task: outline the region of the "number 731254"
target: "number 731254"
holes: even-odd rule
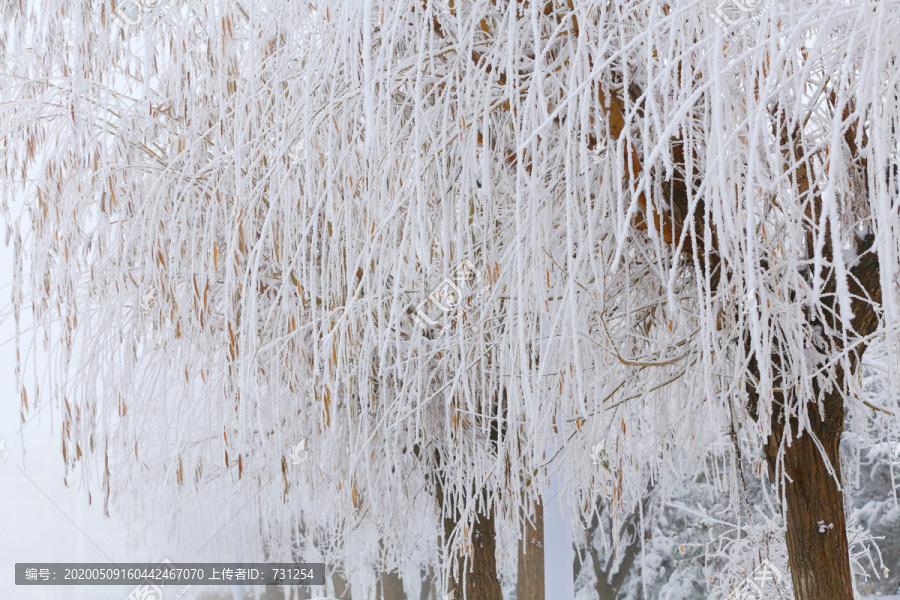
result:
[[[312,568],[273,568],[271,574],[273,579],[281,581],[300,581],[314,578],[314,573]]]

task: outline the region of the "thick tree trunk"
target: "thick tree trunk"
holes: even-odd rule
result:
[[[386,570],[386,565],[382,563],[380,578],[376,581],[375,600],[406,600],[403,581],[398,572]],[[383,540],[379,544],[383,558],[386,553]]]
[[[462,572],[457,579],[451,579],[448,590],[455,590],[455,600],[503,600],[500,582],[498,578],[495,553],[496,547],[495,518],[492,514],[477,514],[472,528],[471,539],[473,553],[468,561],[468,568],[464,578]],[[446,518],[444,522],[445,540],[449,540],[452,532],[458,523],[453,519]],[[461,565],[465,557],[463,554],[458,554],[452,559]]]
[[[421,571],[421,587],[419,600],[438,600],[437,589],[436,590],[435,580],[433,572],[430,569]]]
[[[459,575],[450,578],[449,586],[445,593],[452,591],[454,600],[503,600],[501,585],[498,576],[496,560],[496,528],[493,508],[488,508],[488,498],[486,493],[482,493],[481,498],[482,511],[475,513],[471,527],[471,556],[465,551],[455,553],[448,558],[459,566]],[[444,544],[450,544],[454,531],[461,534],[457,529],[462,517],[457,506],[443,514]],[[437,503],[443,510],[445,497],[445,484],[441,470],[441,456],[439,451],[435,448],[435,491]],[[496,449],[499,443],[506,436],[506,425],[501,417],[491,424],[488,437]],[[503,389],[501,394],[495,395],[495,401],[491,408],[492,414],[503,415],[507,390]],[[418,458],[420,450],[417,446],[413,449]]]
[[[805,434],[785,448],[784,463],[787,478],[783,491],[786,505],[787,543],[791,573],[796,600],[853,600],[853,595],[843,498],[839,484],[829,472],[820,451],[809,434]],[[827,455],[827,460],[840,479],[839,445],[843,418],[826,419],[824,423],[813,413],[813,428]],[[842,413],[839,398],[825,404]]]
[[[495,518],[492,512],[476,514],[471,532],[472,555],[467,557],[464,553],[458,552],[449,557],[455,564],[460,565],[460,574],[456,577],[451,577],[446,592],[454,591],[454,600],[503,600],[500,582],[498,576],[496,562],[496,539]],[[443,520],[444,544],[449,544],[454,532],[457,528],[461,516],[458,510],[453,510]],[[435,492],[438,506],[442,506],[444,501],[444,488],[439,473],[436,478]],[[466,563],[467,571],[463,578],[462,567]]]
[[[796,416],[790,419],[790,445],[784,444],[783,465],[785,477],[782,483],[776,466],[785,426],[783,411],[785,399],[783,392],[776,392],[773,399],[773,427],[765,448],[770,477],[778,484],[786,509],[786,540],[795,600],[853,600],[853,595],[840,469],[839,444],[844,425],[847,372],[853,377],[867,345],[855,340],[847,365],[821,365],[827,372],[828,382],[821,377],[813,381],[814,394],[823,400],[821,419],[817,403],[807,402],[809,429],[824,449],[824,458],[809,430],[797,439],[798,424]],[[867,336],[876,330],[878,323],[876,308],[881,304],[878,258],[872,251],[875,237],[870,234],[857,241],[857,251],[860,258],[851,270],[850,291],[852,296],[853,336]],[[842,331],[837,318],[835,277],[826,269],[825,290],[832,303],[825,319],[826,330]],[[756,415],[760,399],[752,384],[748,384],[751,414]],[[841,349],[843,342],[836,335],[826,342],[832,354]],[[781,366],[781,358],[777,352],[769,358],[777,373]],[[751,371],[755,377],[760,376],[755,358],[751,358]],[[779,378],[775,384],[780,387],[782,383]],[[830,249],[825,258],[831,259]]]
[[[522,537],[519,541],[518,552],[517,600],[545,600],[544,548],[543,505],[536,501],[533,519],[525,521]]]
[[[377,582],[376,597],[379,600],[405,600],[405,594],[402,580],[398,573],[394,572],[382,572],[380,580]]]
[[[335,597],[342,600],[350,600],[351,596],[350,584],[343,577],[339,572],[335,572],[332,577],[335,593]]]

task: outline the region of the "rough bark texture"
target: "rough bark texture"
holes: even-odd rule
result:
[[[831,247],[831,228],[836,221],[824,219],[822,190],[817,187],[808,156],[810,152],[799,121],[780,106],[773,113],[773,128],[780,133],[780,149],[785,158],[785,174],[794,185],[806,215],[806,258],[810,261],[823,259],[822,279],[824,283],[817,310],[807,312],[809,329],[826,332],[820,349],[832,359],[846,352],[847,362],[818,365],[825,373],[814,377],[815,398],[800,398],[809,412],[810,430],[798,439],[798,423],[784,414],[786,399],[781,391],[772,395],[773,429],[764,449],[772,478],[778,482],[778,450],[784,444],[783,467],[787,478],[781,491],[786,508],[787,544],[796,600],[849,600],[853,598],[840,478],[839,443],[843,428],[848,377],[853,377],[866,346],[858,342],[878,327],[878,314],[881,308],[880,270],[872,233],[855,239],[858,261],[848,266],[852,316],[850,328],[841,322],[838,301],[838,282],[833,265],[836,249]],[[661,215],[649,208],[641,194],[637,229],[654,228],[664,241],[672,245],[692,220],[694,232],[689,231],[683,253],[708,256],[708,289],[716,290],[723,275],[714,225],[706,225],[702,201],[692,210],[686,198],[685,175],[676,175],[662,186],[670,211]],[[860,150],[869,144],[863,128],[861,148],[857,144],[858,120],[852,100],[843,106],[844,142],[860,185],[851,191],[860,197],[854,203],[864,207],[869,193],[868,160]],[[602,102],[613,139],[618,140],[624,128],[623,99],[614,93],[611,102]],[[777,349],[767,356],[751,356],[751,373],[759,379],[758,359],[771,365],[777,388],[781,388],[782,356]],[[685,158],[681,139],[671,139],[676,174],[692,172]],[[641,157],[634,153],[623,158],[630,164],[629,181],[634,186],[642,169]],[[747,381],[751,411],[754,415],[761,401],[752,381]],[[825,241],[819,257],[814,246],[817,235]],[[812,436],[824,446],[824,459]],[[838,111],[832,91],[831,108]],[[785,427],[790,427],[786,441],[783,435]],[[824,404],[821,417],[818,404],[821,400]],[[828,528],[820,532],[820,520]]]
[[[517,591],[517,600],[545,600],[544,547],[543,508],[541,502],[536,502],[532,519],[525,522],[522,537],[519,541],[518,554]]]
[[[776,394],[773,430],[764,449],[771,479],[777,482],[785,508],[787,549],[796,600],[852,600],[853,596],[843,498],[840,486],[839,442],[843,430],[844,412],[843,401],[839,389],[826,396],[824,404],[825,420],[821,419],[815,403],[808,404],[810,428],[825,450],[828,465],[808,430],[797,439],[798,422],[796,418],[789,419],[791,443],[783,448],[783,466],[785,477],[782,481],[776,467],[785,425],[781,410],[784,399],[781,394]],[[843,374],[837,373],[835,379],[841,382]],[[838,480],[828,471],[831,466]],[[821,531],[820,520],[825,528]]]
[[[823,264],[822,280],[826,282],[818,299],[819,306],[807,313],[809,330],[826,331],[822,350],[832,359],[846,352],[850,365],[821,364],[824,374],[813,375],[817,398],[801,398],[810,412],[810,431],[797,440],[798,424],[783,413],[786,399],[780,391],[771,398],[773,430],[764,450],[771,474],[776,481],[778,447],[784,445],[784,474],[788,477],[781,492],[786,506],[787,544],[796,600],[849,600],[853,598],[840,478],[839,444],[845,417],[844,398],[848,378],[854,376],[866,345],[857,343],[876,330],[882,303],[879,260],[874,250],[874,235],[855,236],[857,261],[848,266],[852,316],[850,329],[841,322],[833,257],[844,248],[831,248],[831,228],[840,221],[824,218],[822,190],[816,182],[818,175],[809,157],[813,151],[804,134],[803,121],[787,107],[776,106],[772,113],[774,131],[779,134],[779,149],[784,156],[785,174],[794,186],[797,200],[805,210],[806,259]],[[715,225],[707,219],[702,196],[692,208],[686,182],[691,178],[699,190],[696,150],[688,162],[682,138],[675,136],[670,140],[675,167],[670,180],[662,182],[665,211],[653,210],[641,191],[639,177],[645,166],[636,148],[620,144],[623,162],[628,166],[626,180],[632,191],[637,192],[640,210],[634,224],[637,230],[653,228],[663,241],[673,246],[688,228],[681,255],[704,257],[699,263],[710,290],[718,290],[721,278],[728,277],[728,265],[719,252]],[[852,99],[839,105],[832,89],[829,103],[836,117],[842,109],[843,147],[825,148],[834,153],[849,151],[848,164],[856,183],[848,190],[851,195],[840,210],[866,206],[875,177],[869,168],[868,138],[862,122],[867,107],[856,107]],[[610,136],[618,143],[627,126],[625,92],[636,105],[634,114],[641,118],[640,101],[643,91],[633,84],[634,89],[599,94],[598,101],[605,114]],[[782,366],[778,352],[768,356],[751,356],[751,370],[759,377],[757,360],[771,365],[777,384]],[[760,406],[760,399],[752,381],[747,381],[751,414]],[[824,460],[810,434],[825,447]],[[820,533],[819,520],[834,526]],[[819,256],[815,248],[817,239],[825,241]],[[823,416],[819,415],[818,401],[824,401]],[[789,426],[788,445],[781,433]],[[874,233],[874,222],[866,223]],[[852,241],[853,233],[843,232]],[[591,151],[596,141],[590,138]]]
[[[471,533],[472,555],[467,557],[463,552],[456,552],[450,559],[460,566],[460,575],[450,580],[447,592],[455,590],[454,600],[503,600],[500,582],[498,576],[495,553],[496,547],[495,519],[492,512],[480,512],[475,515]],[[462,516],[457,509],[443,518],[444,545],[450,542]],[[438,506],[442,506],[444,501],[444,491],[440,474],[436,472],[435,493]],[[467,572],[463,575],[461,567],[467,564]]]
[[[502,591],[496,564],[496,526],[493,508],[488,508],[488,495],[483,491],[471,525],[471,548],[454,553],[449,559],[459,566],[459,575],[450,579],[446,592],[454,591],[454,600],[503,600]],[[496,449],[499,443],[506,435],[505,415],[506,389],[494,395],[493,400],[487,409],[498,418],[492,422],[487,436]],[[444,545],[452,544],[455,535],[461,536],[464,516],[457,505],[444,513],[443,522]],[[434,476],[435,496],[438,506],[445,510],[445,484],[440,450],[434,448]],[[420,447],[414,446],[413,451],[418,458],[422,455]]]
[[[786,507],[787,543],[789,562],[796,600],[852,600],[853,595],[840,469],[839,446],[845,418],[844,396],[847,392],[847,374],[842,366],[833,366],[825,373],[836,385],[823,394],[824,381],[822,375],[816,379],[813,386],[815,393],[822,398],[823,419],[815,402],[808,402],[807,407],[812,433],[824,448],[825,458],[808,431],[797,439],[798,422],[796,418],[789,419],[791,444],[784,448],[783,466],[786,477],[782,487],[776,468],[779,449],[786,424],[782,411],[785,399],[782,393],[775,394],[773,431],[764,449],[771,477],[779,483]],[[853,296],[852,342],[872,333],[879,324],[876,309],[881,303],[878,257],[872,251],[875,236],[869,235],[856,241],[861,258],[851,270],[850,292]],[[849,375],[855,375],[866,345],[858,344],[848,355]],[[831,312],[824,320],[829,331],[841,331],[836,304],[832,299]],[[833,273],[827,271],[825,292],[834,298],[836,285]],[[833,350],[841,350],[840,340],[835,336],[828,341]],[[751,387],[751,400],[754,411],[759,399]],[[770,358],[776,367],[780,364],[778,355]],[[830,260],[830,249],[825,253]]]
[[[787,545],[795,594],[797,600],[852,600],[853,595],[842,493],[834,479],[828,471],[820,453],[810,435],[806,434],[792,443],[785,453],[785,471],[790,480],[784,487],[787,510]],[[817,435],[838,475],[840,462],[838,454],[840,431],[821,422]],[[818,525],[823,521],[824,528]]]
[[[450,582],[448,590],[455,590],[455,600],[503,600],[500,582],[498,578],[495,554],[496,550],[495,521],[493,514],[477,514],[472,528],[471,539],[473,553],[468,562],[468,569],[463,578],[463,572]],[[444,518],[445,540],[449,540],[458,523],[455,518]],[[460,552],[453,559],[462,566],[465,557]]]

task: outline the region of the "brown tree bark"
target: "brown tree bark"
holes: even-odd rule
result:
[[[402,579],[397,572],[382,572],[381,576],[376,585],[376,598],[379,600],[406,600]]]
[[[460,565],[460,573],[455,577],[451,577],[445,594],[454,591],[454,600],[503,600],[501,587],[497,572],[495,552],[496,548],[495,518],[492,512],[478,512],[474,517],[471,533],[471,556],[467,556],[464,550],[453,554],[450,558],[455,564]],[[450,543],[462,517],[457,508],[443,519],[444,541],[445,545]],[[441,506],[444,500],[444,490],[439,473],[435,488],[437,504]],[[462,565],[466,565],[466,572],[462,573]]]
[[[787,534],[786,539],[795,594],[797,600],[852,600],[853,596],[843,498],[839,485],[828,471],[820,452],[808,433],[793,442],[785,453],[785,471],[790,480],[783,486],[786,505]],[[839,443],[841,430],[820,421],[816,433],[826,452],[828,461],[840,478]]]
[[[839,445],[845,417],[844,399],[848,377],[854,376],[866,345],[859,341],[876,330],[882,301],[879,264],[872,233],[856,238],[856,260],[848,269],[852,316],[850,329],[841,322],[833,257],[837,250],[831,247],[831,221],[823,218],[822,190],[818,188],[800,122],[778,106],[773,113],[773,129],[780,132],[781,151],[785,158],[785,174],[794,185],[807,217],[807,260],[816,257],[815,242],[817,235],[826,241],[820,253],[825,263],[822,279],[826,282],[815,311],[808,313],[809,329],[824,332],[820,346],[831,359],[846,351],[850,365],[819,364],[823,372],[813,380],[817,398],[803,398],[810,417],[810,430],[798,438],[796,417],[786,420],[783,413],[786,399],[781,391],[772,396],[773,430],[764,450],[773,481],[781,465],[786,476],[781,492],[785,505],[789,559],[796,600],[851,600],[853,596],[840,476]],[[671,139],[676,175],[662,186],[670,208],[662,212],[651,210],[642,193],[638,199],[641,210],[635,224],[638,230],[652,227],[671,246],[693,221],[682,250],[684,254],[705,257],[697,264],[710,266],[703,274],[708,278],[707,289],[716,290],[723,272],[715,228],[704,220],[703,199],[690,209],[686,185],[687,174],[698,179],[697,167],[689,168],[681,138]],[[852,191],[860,196],[860,206],[869,195],[869,161],[861,149],[869,144],[862,130],[862,146],[857,146],[858,118],[851,117],[858,112],[851,101],[843,106],[843,139],[850,156],[849,163],[862,184]],[[624,129],[624,99],[613,93],[608,99],[601,92],[599,100],[608,121],[611,137],[618,141]],[[634,151],[623,157],[629,167],[627,179],[635,191],[643,168],[641,157]],[[769,356],[752,357],[751,363],[765,361],[772,366],[777,388],[781,388],[781,357],[776,350]],[[752,414],[758,409],[760,399],[752,381],[746,381]],[[778,450],[784,444],[783,463],[778,465]],[[824,446],[824,458],[817,448],[812,436]],[[832,91],[831,106],[837,112],[835,96]],[[821,416],[817,400],[825,400]],[[752,368],[758,381],[759,370],[755,364]],[[785,440],[784,427],[791,427]],[[633,100],[640,95],[629,91]],[[821,532],[819,522],[828,527]],[[832,153],[844,150],[831,147]]]
[[[798,424],[796,417],[784,421],[784,394],[777,393],[774,399],[773,430],[765,449],[770,476],[777,481],[786,507],[787,543],[789,562],[796,600],[851,600],[853,596],[841,479],[839,447],[845,416],[844,398],[848,391],[847,380],[855,375],[867,344],[860,341],[877,329],[882,301],[879,260],[874,247],[874,233],[852,239],[859,259],[847,268],[852,316],[849,330],[839,319],[837,277],[832,266],[835,250],[831,244],[831,221],[825,221],[821,232],[812,224],[822,222],[823,204],[821,193],[810,174],[802,132],[798,123],[791,132],[784,117],[780,130],[780,140],[787,165],[796,164],[797,170],[788,174],[806,200],[805,209],[809,224],[806,234],[807,259],[814,259],[815,234],[823,232],[826,239],[822,252],[827,265],[823,272],[824,287],[821,298],[826,310],[810,316],[811,324],[828,333],[820,343],[831,356],[846,350],[847,361],[833,365],[819,365],[823,373],[813,380],[813,391],[822,401],[821,415],[817,403],[807,401],[806,408],[811,431],[797,438]],[[863,198],[868,195],[868,163],[857,145],[856,124],[849,119],[855,110],[851,100],[842,113],[847,127],[842,133],[853,167],[864,183],[857,192]],[[776,479],[777,457],[785,426],[790,426],[790,444],[784,447],[784,482]],[[751,387],[751,408],[754,412],[759,398]],[[770,359],[777,369],[780,357],[774,354]],[[867,145],[867,137],[862,135],[863,146]],[[815,440],[821,444],[825,452],[820,451]],[[836,108],[832,91],[831,106]]]
[[[420,597],[419,595],[419,600],[438,600],[438,598],[434,575],[432,571],[430,569],[422,571]]]
[[[475,513],[471,534],[471,556],[467,556],[465,551],[455,552],[450,558],[456,565],[467,565],[467,571],[451,578],[449,585],[445,593],[454,592],[454,600],[503,600],[500,582],[498,577],[495,554],[496,550],[496,539],[495,518],[492,511]],[[461,512],[456,508],[443,518],[444,545],[450,543],[462,517]],[[444,500],[444,487],[439,467],[435,471],[435,495],[438,507],[443,506]],[[436,451],[435,456],[436,464],[440,466],[440,456]],[[487,500],[486,496],[482,494],[482,500]],[[419,456],[418,447],[415,451]]]
[[[777,483],[785,506],[789,562],[796,600],[852,600],[853,594],[841,477],[839,447],[845,416],[844,397],[848,391],[844,366],[832,366],[814,380],[813,391],[823,399],[821,416],[816,402],[806,403],[810,429],[797,438],[798,422],[795,416],[786,423],[783,415],[784,395],[780,392],[775,395],[772,433],[764,449],[770,476]],[[861,260],[851,269],[852,319],[853,337],[857,339],[873,332],[879,323],[876,309],[881,303],[878,258],[872,251],[875,236],[870,235],[856,241]],[[848,354],[849,373],[854,375],[867,344],[859,343]],[[776,466],[786,424],[790,426],[790,443],[783,448],[784,480],[779,479]],[[831,301],[831,314],[824,319],[829,331],[841,331],[835,299]],[[833,273],[826,269],[825,292],[834,298],[836,285]],[[833,350],[841,348],[841,341],[833,335],[827,342]],[[751,386],[751,409],[755,411],[759,398]],[[781,357],[774,355],[770,359],[777,369]],[[826,392],[824,377],[828,377],[831,384]],[[819,442],[824,450],[824,456],[814,440]],[[752,360],[752,372],[759,373]],[[830,260],[830,247],[825,253]]]
[[[386,566],[383,562],[379,579],[376,581],[375,600],[406,600],[403,581],[398,572],[394,571],[386,570]],[[386,552],[384,543],[382,540],[379,544],[383,558]]]
[[[543,505],[539,502],[535,502],[534,515],[531,520],[526,519],[523,529],[523,533],[518,545],[517,600],[545,600],[544,547]]]
[[[483,491],[480,495],[480,507],[476,507],[471,526],[471,547],[454,552],[449,558],[454,564],[459,566],[458,575],[451,577],[446,593],[453,591],[455,600],[503,600],[501,584],[498,575],[496,560],[496,521],[493,508],[489,508],[487,492]],[[457,536],[462,535],[461,525],[465,516],[460,511],[460,506],[455,506],[443,513],[444,545],[453,543],[455,531]],[[445,497],[445,482],[442,470],[442,459],[440,450],[434,448],[434,476],[435,496],[438,506],[443,512]],[[488,437],[496,449],[498,442],[506,436],[506,428],[499,418],[490,425]],[[494,414],[500,416],[505,407],[506,389],[496,394],[490,409]],[[417,458],[421,456],[421,448],[414,446],[413,451]]]
[[[352,596],[349,582],[347,582],[339,572],[334,572],[332,576],[332,580],[335,592],[335,597],[344,600],[350,600]]]
[[[764,448],[770,479],[775,481],[785,509],[787,547],[795,600],[852,600],[853,594],[840,467],[839,446],[844,423],[845,410],[842,396],[847,391],[842,367],[833,367],[828,373],[829,378],[842,383],[823,395],[823,419],[816,402],[806,404],[810,428],[797,438],[798,418],[792,417],[785,423],[783,409],[785,398],[781,392],[775,394],[772,432]],[[853,373],[864,348],[851,356],[850,367]],[[783,479],[777,470],[779,450],[783,445]],[[759,399],[751,386],[751,408],[754,413]],[[818,395],[821,390],[821,383],[817,379],[812,387]],[[786,426],[790,426],[789,443],[783,441]],[[779,357],[772,356],[773,365],[779,366]],[[814,440],[819,442],[824,450],[824,456]],[[869,328],[865,323],[858,323],[864,330]]]
[[[471,534],[472,554],[469,558],[466,573],[451,579],[448,590],[455,590],[454,600],[503,600],[500,582],[497,575],[495,521],[493,513],[477,513],[475,517]],[[450,540],[453,531],[457,525],[457,519],[445,518],[444,523],[445,540]],[[456,553],[452,559],[462,566],[466,557],[463,553]]]

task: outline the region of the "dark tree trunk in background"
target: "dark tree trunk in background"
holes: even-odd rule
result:
[[[381,573],[379,578],[376,582],[376,592],[375,596],[376,600],[406,600],[403,581],[398,572],[386,570],[386,566],[383,562],[381,569]],[[379,542],[383,560],[387,559],[384,542]]]
[[[456,553],[450,558],[458,565],[466,564],[465,577],[461,570],[457,578],[451,578],[447,592],[455,590],[455,600],[503,600],[500,581],[498,577],[495,553],[496,548],[495,518],[492,512],[479,512],[475,516],[471,531],[472,556],[467,557],[462,553]],[[454,516],[445,517],[443,521],[444,545],[449,542],[462,517],[457,511]],[[438,504],[443,505],[443,489],[440,484],[436,486]]]
[[[824,450],[824,456],[808,430],[797,438],[798,422],[795,416],[788,420],[790,444],[785,444],[783,458],[784,480],[780,479],[776,470],[778,453],[786,425],[783,410],[785,396],[779,391],[774,396],[772,433],[764,449],[770,476],[777,483],[785,507],[787,531],[786,538],[791,575],[796,600],[853,600],[853,592],[841,479],[839,447],[845,417],[844,396],[848,393],[847,378],[855,375],[866,345],[859,343],[849,351],[849,374],[843,365],[822,366],[823,373],[813,381],[813,391],[822,399],[823,419],[816,402],[807,401],[806,408],[811,431]],[[872,333],[878,326],[877,308],[881,302],[878,258],[872,251],[874,235],[856,240],[860,260],[850,270],[849,284],[853,311],[851,344]],[[825,269],[824,298],[830,298],[829,314],[823,319],[826,331],[842,332],[837,305],[836,282],[832,269]],[[830,348],[829,355],[842,349],[842,340],[834,333],[825,342]],[[755,413],[760,398],[750,385],[751,410]],[[769,357],[777,373],[782,363],[779,354]],[[832,259],[829,246],[825,253],[827,261]],[[752,372],[760,372],[752,359]]]
[[[467,571],[464,577],[462,573],[455,579],[450,580],[449,589],[456,589],[455,600],[503,600],[500,582],[498,577],[495,553],[496,547],[495,519],[493,513],[480,513],[475,515],[475,521],[472,526],[471,539],[473,554],[467,562]],[[457,519],[445,518],[444,523],[445,540],[449,540],[452,532],[457,527]],[[453,558],[461,566],[465,557],[461,552]]]
[[[394,572],[382,572],[380,580],[377,583],[376,596],[377,600],[405,600],[405,594],[402,580],[398,573]]]
[[[332,577],[335,593],[335,597],[342,600],[350,600],[352,596],[349,582],[345,580],[341,573],[335,572]]]
[[[421,588],[419,600],[438,600],[437,589],[435,583],[434,573],[430,569],[421,571]]]
[[[545,600],[544,545],[543,507],[540,502],[535,502],[534,515],[531,520],[526,519],[523,529],[522,537],[519,541],[518,550],[517,600]]]
[[[594,547],[594,537],[601,522],[598,515],[609,508],[603,500],[597,500],[597,512],[585,530],[587,545],[587,557],[596,577],[595,589],[600,600],[616,600],[640,553],[644,537],[641,527],[641,514],[637,507],[625,519],[620,535],[620,541],[625,549],[617,570],[613,575],[615,557],[611,557],[605,561],[601,560],[600,552]],[[655,486],[650,481],[641,501],[641,505],[644,515],[648,510]],[[576,580],[584,566],[585,558],[576,547],[573,573]]]
[[[449,559],[460,566],[460,573],[455,579],[451,578],[447,592],[455,589],[455,600],[503,600],[500,582],[497,571],[495,552],[496,548],[496,538],[495,519],[492,509],[482,509],[486,512],[478,512],[475,516],[471,531],[472,556],[467,557],[461,552],[454,553]],[[444,546],[449,544],[462,517],[456,506],[443,519]],[[444,487],[440,470],[440,457],[436,452],[435,457],[438,468],[434,470],[435,496],[439,509],[444,505]],[[463,578],[462,567],[465,563],[467,571]],[[485,494],[481,500],[486,500]],[[461,582],[465,578],[465,585]]]
[[[503,600],[502,591],[496,564],[496,520],[493,508],[488,507],[488,494],[482,491],[471,526],[471,554],[467,555],[464,551],[456,552],[448,558],[459,567],[459,574],[450,580],[448,589],[444,593],[454,590],[454,600]],[[500,442],[506,437],[506,388],[495,393],[485,411],[495,416],[486,432],[496,452]],[[457,536],[463,536],[460,526],[460,522],[468,522],[467,515],[461,514],[459,506],[451,506],[443,515],[444,546],[451,544],[455,531]],[[436,501],[440,510],[445,511],[445,484],[440,450],[434,448],[434,480]],[[413,451],[418,458],[422,452],[417,445]]]

